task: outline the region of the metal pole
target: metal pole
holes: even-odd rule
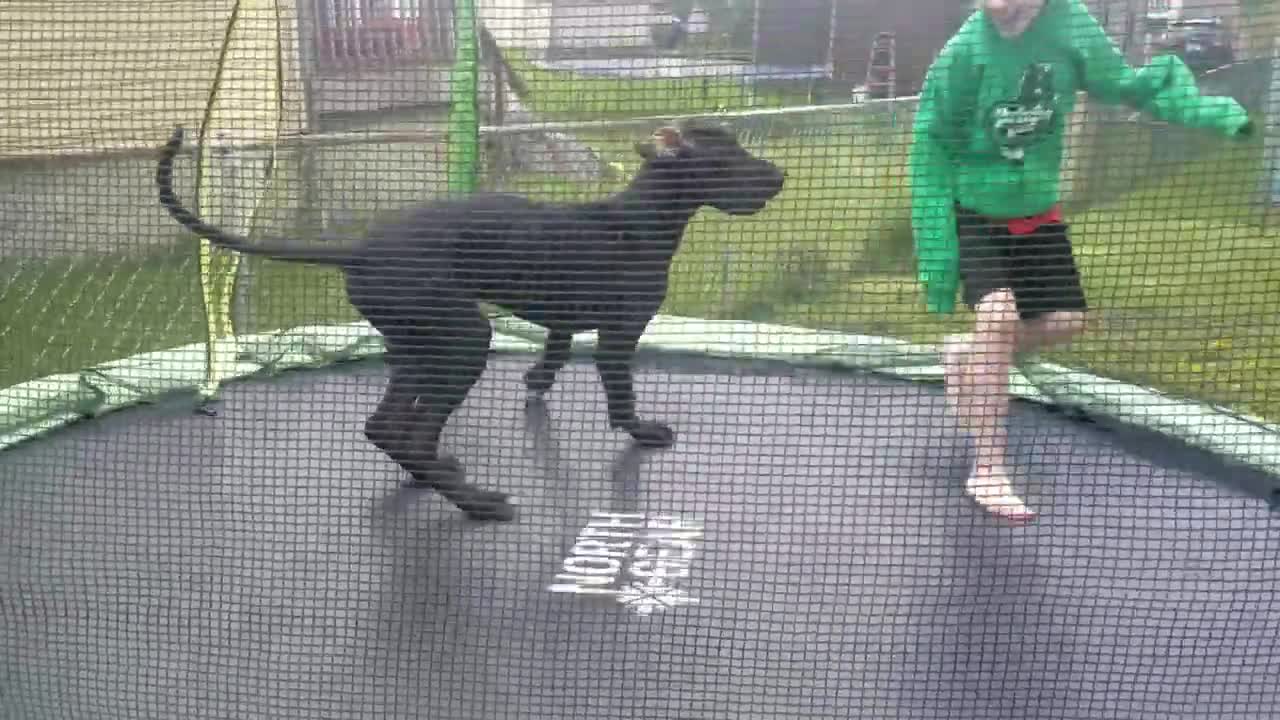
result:
[[[1269,78],[1264,105],[1266,113],[1264,144],[1264,166],[1267,170],[1264,181],[1266,185],[1265,191],[1268,198],[1270,207],[1280,207],[1280,37],[1273,37],[1272,41],[1271,54],[1269,65]]]

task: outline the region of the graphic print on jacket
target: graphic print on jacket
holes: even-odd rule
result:
[[[989,135],[999,148],[1002,155],[1012,161],[1021,162],[1025,155],[1025,148],[1047,137],[1051,131],[1058,99],[1054,84],[1054,66],[1048,63],[1030,63],[1024,71],[1019,86],[1018,97],[996,103],[986,114],[985,122]]]

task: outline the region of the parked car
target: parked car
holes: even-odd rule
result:
[[[1235,57],[1229,32],[1219,18],[1189,18],[1170,21],[1167,30],[1163,32],[1156,44],[1163,52],[1171,52],[1179,56],[1193,72],[1199,74],[1234,63]]]

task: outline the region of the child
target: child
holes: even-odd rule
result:
[[[959,285],[976,318],[972,333],[947,338],[943,355],[949,407],[975,445],[975,462],[965,487],[970,497],[993,515],[1018,526],[1035,520],[1035,514],[1015,493],[1005,467],[1009,373],[1015,355],[1067,342],[1085,330],[1087,307],[1058,199],[1064,127],[1080,90],[1105,103],[1127,105],[1164,121],[1238,137],[1251,133],[1252,125],[1244,109],[1231,98],[1200,96],[1193,75],[1176,56],[1162,56],[1135,73],[1080,0],[980,0],[978,8],[943,48],[927,73],[914,126],[911,152],[912,216],[919,276],[930,313],[953,313]]]

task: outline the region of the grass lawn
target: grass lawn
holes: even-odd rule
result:
[[[35,262],[0,260],[0,276],[7,278],[0,292],[0,388],[50,374],[72,371],[105,361],[204,340],[204,311],[201,300],[197,243],[188,239],[144,254]],[[253,259],[254,279],[245,295],[247,310],[237,330],[251,332],[306,323],[347,321],[357,318],[344,299],[339,277],[331,271]]]
[[[531,94],[530,103],[544,120],[579,120],[675,114],[690,114],[769,107],[778,107],[809,102],[807,92],[801,90],[759,89],[753,93],[743,83],[727,78],[710,77],[631,79],[571,73],[536,66],[521,49],[510,48],[505,50],[507,60],[528,86]]]
[[[1174,175],[1073,216],[1078,257],[1098,320],[1094,332],[1070,350],[1049,357],[1059,362],[1280,419],[1280,337],[1269,317],[1280,282],[1280,223],[1268,226],[1262,213],[1248,204],[1259,169],[1257,145],[1224,146],[1209,159],[1195,162]],[[753,218],[733,218],[708,210],[696,217],[675,263],[666,313],[716,318],[762,320],[932,341],[970,321],[965,311],[946,318],[926,315],[912,271],[904,170],[906,134],[840,126],[824,136],[756,138],[751,147],[787,167],[789,187],[769,210]],[[0,386],[135,353],[204,339],[195,243],[186,240],[147,255],[45,263],[0,260],[6,283],[0,291]],[[238,328],[245,333],[305,323],[344,322],[355,318],[332,271],[254,260],[255,275]],[[528,79],[536,94],[535,110],[552,114],[663,114],[707,109],[699,97],[657,93],[668,85],[601,79],[563,81],[533,69]],[[501,188],[561,199],[597,195],[617,189],[620,181],[575,184],[556,177],[503,177]],[[597,132],[578,136],[626,172],[635,170],[634,134]],[[641,103],[623,107],[621,95]]]

